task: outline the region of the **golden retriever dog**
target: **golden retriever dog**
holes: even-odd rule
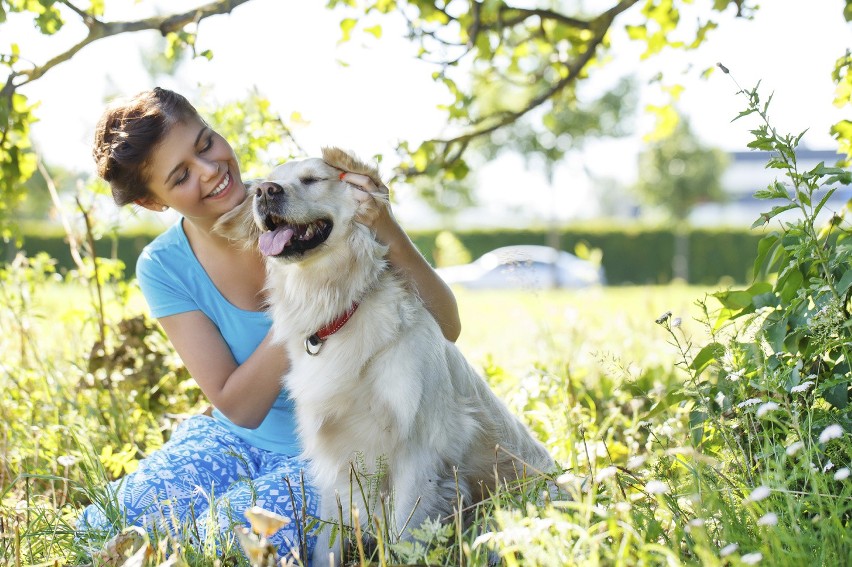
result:
[[[358,508],[360,524],[368,526],[372,519],[363,494],[371,490],[353,481],[353,474],[374,480],[376,492],[388,498],[392,534],[403,538],[425,520],[451,517],[460,501],[466,506],[480,501],[498,483],[517,481],[528,472],[550,472],[555,465],[547,451],[501,401],[443,333],[410,285],[385,261],[387,247],[378,242],[368,228],[354,220],[361,204],[352,187],[340,179],[343,171],[364,174],[382,186],[376,169],[339,149],[325,147],[321,157],[290,161],[274,169],[268,178],[253,185],[245,205],[220,220],[217,230],[230,238],[258,247],[266,257],[268,299],[275,339],[286,347],[291,367],[281,381],[295,403],[298,430],[312,478],[321,493],[321,521],[338,523],[338,501],[342,502],[344,522],[351,525],[349,502]],[[334,562],[343,561],[326,528],[321,531],[315,553],[315,564],[324,564],[327,553],[335,553]]]

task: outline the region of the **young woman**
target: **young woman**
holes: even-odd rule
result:
[[[303,509],[315,514],[318,502],[307,479],[302,503],[300,447],[295,431],[293,408],[281,387],[289,365],[284,349],[271,342],[270,321],[264,312],[263,284],[265,272],[261,254],[242,252],[211,230],[218,218],[247,198],[235,154],[228,142],[208,126],[183,96],[157,87],[109,107],[97,125],[93,152],[100,176],[110,184],[115,202],[120,206],[133,203],[153,211],[176,210],[183,217],[145,248],[137,263],[137,277],[152,314],[159,321],[185,365],[214,408],[211,417],[200,415],[184,421],[162,448],[140,462],[138,470],[110,486],[128,523],[152,529],[172,529],[176,525],[189,528],[203,546],[211,528],[230,538],[235,524],[245,525],[244,511],[254,504],[292,519]],[[389,246],[388,261],[410,279],[447,338],[454,341],[461,330],[455,297],[420,254],[394,218],[389,208],[368,194],[380,190],[367,177],[350,173],[343,177],[362,202],[359,221],[371,227],[377,238]],[[282,557],[300,545],[296,520],[272,539]],[[104,511],[93,505],[84,510],[78,528],[112,530]],[[295,502],[285,480],[289,480]]]

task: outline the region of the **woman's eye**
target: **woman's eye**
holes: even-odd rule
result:
[[[189,175],[189,170],[185,169],[183,174],[177,179],[175,183],[176,185],[180,185],[182,184],[188,179]]]
[[[200,152],[204,152],[208,150],[212,147],[213,143],[213,137],[211,134],[207,139],[204,145],[201,149]]]

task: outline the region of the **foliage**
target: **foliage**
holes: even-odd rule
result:
[[[700,347],[693,344],[666,313],[660,320],[683,358],[680,364],[690,377],[677,398],[688,402],[693,446],[703,454],[725,459],[708,472],[722,479],[741,479],[748,488],[740,488],[744,509],[753,513],[756,529],[770,525],[774,540],[768,541],[766,557],[790,553],[789,541],[797,542],[795,553],[805,559],[810,551],[823,563],[842,563],[849,554],[848,544],[837,540],[832,528],[825,525],[827,546],[806,543],[806,533],[830,514],[838,527],[848,531],[852,515],[852,497],[847,480],[852,462],[852,407],[849,403],[852,374],[850,367],[852,279],[852,253],[847,208],[836,213],[822,229],[815,220],[838,185],[852,184],[852,175],[846,169],[819,164],[809,171],[799,171],[795,152],[802,135],[780,135],[771,124],[767,113],[771,99],[762,101],[757,87],[741,91],[749,105],[737,118],[759,117],[750,147],[773,153],[766,167],[779,170],[785,176],[755,194],[773,207],[755,222],[756,226],[768,224],[781,212],[795,210],[799,215],[761,238],[754,267],[755,282],[745,290],[725,290],[710,295],[721,307],[711,310],[706,301],[700,302],[711,340]]]
[[[427,140],[417,145],[406,142],[399,147],[403,162],[401,174],[408,177],[441,175],[448,179],[457,179],[467,174],[466,151],[480,141],[516,144],[524,151],[534,150],[549,159],[557,159],[578,135],[614,134],[622,98],[618,87],[583,105],[579,102],[589,96],[580,88],[610,57],[610,34],[633,6],[641,6],[639,19],[625,25],[631,38],[646,45],[645,58],[661,52],[664,48],[695,49],[717,25],[713,20],[699,21],[694,28],[680,18],[681,1],[622,0],[596,11],[581,3],[539,3],[516,5],[504,1],[348,0],[328,0],[329,7],[348,6],[347,17],[343,21],[345,41],[359,25],[374,31],[378,15],[401,14],[407,23],[410,37],[420,45],[420,58],[435,64],[434,79],[447,86],[447,102],[443,105],[451,128],[448,137]],[[750,2],[715,0],[708,7],[721,12],[735,5],[738,14],[748,18],[754,9]]]
[[[103,21],[105,0],[91,0],[87,8],[82,9],[68,1],[0,0],[0,26],[9,25],[7,18],[10,13],[31,16],[35,28],[43,35],[53,35],[63,27],[68,16],[79,18],[88,33],[74,45],[60,52],[41,65],[34,64],[21,53],[18,44],[9,45],[8,52],[0,52],[0,66],[7,70],[8,74],[0,92],[0,191],[0,238],[7,240],[12,237],[16,228],[15,217],[16,208],[26,196],[24,183],[35,173],[37,160],[30,138],[30,125],[37,120],[35,110],[39,103],[30,101],[19,89],[41,77],[55,67],[71,59],[77,52],[93,42],[120,34],[146,30],[157,30],[167,38],[172,59],[179,57],[183,48],[190,47],[195,55],[209,57],[209,53],[195,54],[194,45],[198,22],[213,15],[227,13],[248,0],[219,0],[185,12],[152,17],[136,21],[126,22]]]
[[[685,222],[695,205],[704,202],[717,202],[724,199],[725,193],[721,184],[721,176],[727,164],[724,152],[718,149],[704,146],[693,133],[687,120],[681,118],[671,134],[650,144],[639,156],[639,179],[636,189],[645,203],[663,209],[669,218],[676,223]]]
[[[579,245],[601,250],[603,254],[601,262],[609,284],[616,285],[667,283],[672,280],[672,260],[674,253],[674,234],[672,228],[652,225],[600,223],[581,225],[558,227],[561,249],[576,254]],[[690,228],[687,233],[690,252],[689,283],[712,285],[724,279],[739,283],[749,281],[762,230],[720,227],[716,228]],[[448,238],[457,239],[472,260],[497,247],[516,244],[547,244],[548,229],[533,227],[526,229],[495,229],[467,230],[441,236],[441,230],[409,231],[410,238],[432,265],[467,262],[463,249],[452,253],[453,260],[441,256],[441,247],[457,248]],[[143,225],[94,242],[97,255],[123,260],[126,278],[133,278],[135,262],[143,247],[161,231],[161,226]],[[61,274],[75,266],[62,228],[44,223],[26,223],[21,230],[24,242],[23,248],[29,256],[44,251],[55,259],[57,269]],[[5,254],[10,260],[15,254],[15,249],[7,244]],[[0,257],[4,249],[0,245]]]

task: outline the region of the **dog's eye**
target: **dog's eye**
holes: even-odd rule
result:
[[[300,178],[300,180],[302,184],[309,185],[320,180],[319,178],[311,176],[307,176],[309,177],[304,177]]]

